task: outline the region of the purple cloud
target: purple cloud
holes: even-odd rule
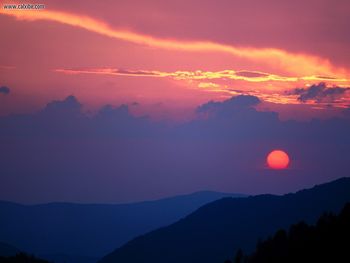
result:
[[[6,86],[1,86],[0,89],[0,94],[8,95],[10,93],[10,89]]]
[[[332,102],[340,98],[346,94],[350,89],[350,88],[346,88],[337,86],[328,87],[325,82],[322,82],[318,84],[314,84],[307,88],[297,88],[287,94],[291,95],[298,95],[298,100],[302,102],[306,102],[312,100],[316,101],[317,102]]]

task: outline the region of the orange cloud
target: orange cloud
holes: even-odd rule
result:
[[[216,72],[196,70],[197,71],[177,71],[171,72],[140,70],[129,70],[109,68],[77,68],[75,69],[55,69],[56,72],[67,74],[90,74],[120,76],[141,77],[170,78],[179,81],[186,81],[186,86],[191,87],[199,88],[205,91],[225,94],[231,96],[240,94],[253,95],[258,97],[265,101],[274,103],[285,104],[300,104],[301,102],[295,94],[295,96],[287,90],[294,90],[297,85],[307,86],[313,83],[326,81],[334,84],[341,83],[345,85],[349,85],[349,79],[345,79],[333,77],[317,76],[312,76],[292,77],[277,75],[259,71],[255,71],[239,70],[240,71],[230,70],[216,71]],[[346,107],[350,102],[348,97],[345,97],[340,100],[324,103],[320,101],[317,105],[327,107],[331,104],[336,107]],[[232,82],[224,82],[228,80],[251,82],[249,83],[250,89],[239,90],[230,88]],[[264,82],[272,88],[260,87],[262,85],[252,86],[252,82],[259,84],[259,82]],[[307,101],[306,104],[315,104],[311,101]],[[273,81],[278,84],[272,85]],[[229,83],[227,85],[222,83]],[[286,85],[281,84],[286,83]]]
[[[150,36],[125,30],[114,29],[107,24],[91,17],[44,9],[39,11],[25,10],[12,10],[0,9],[0,14],[11,16],[21,20],[31,21],[42,20],[53,21],[64,24],[85,29],[105,36],[141,45],[170,50],[179,50],[191,52],[222,52],[254,61],[258,61],[276,67],[285,71],[296,75],[299,77],[305,75],[315,75],[336,76],[339,78],[347,78],[348,72],[343,69],[334,67],[330,62],[322,58],[317,57],[304,54],[294,54],[283,50],[272,48],[255,48],[239,47],[206,41],[184,41],[169,39],[164,39]]]
[[[170,77],[176,80],[218,80],[222,79],[231,80],[241,80],[251,82],[262,82],[271,81],[286,82],[309,81],[325,81],[337,83],[350,83],[350,80],[345,78],[330,77],[318,76],[314,75],[310,76],[303,76],[299,77],[295,76],[285,76],[279,75],[258,71],[252,71],[242,70],[238,71],[232,70],[224,70],[215,72],[198,70],[194,71],[181,71],[169,72],[159,71],[137,70],[138,71],[130,70],[126,70],[110,68],[77,68],[73,69],[57,69],[54,71],[67,74],[91,74],[124,76],[145,77]]]

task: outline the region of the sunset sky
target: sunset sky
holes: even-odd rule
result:
[[[2,187],[7,189],[0,198],[22,201],[31,196],[30,202],[59,200],[112,202],[140,200],[205,189],[254,193],[269,191],[280,193],[332,178],[329,174],[320,178],[315,174],[326,169],[313,165],[330,157],[329,170],[335,166],[345,172],[345,163],[349,161],[349,152],[329,139],[336,134],[339,145],[349,143],[345,131],[349,128],[350,106],[350,2],[346,0],[298,0],[292,1],[270,0],[175,1],[157,0],[146,1],[136,0],[121,1],[101,0],[72,1],[52,0],[40,1],[46,8],[39,10],[20,10],[8,9],[10,4],[39,3],[34,1],[0,1],[0,114],[4,128],[0,140],[7,152],[2,154],[4,177]],[[32,163],[28,164],[35,174],[22,180],[23,172],[12,168],[38,150],[32,145],[39,138],[27,139],[28,133],[35,134],[45,129],[35,128],[29,132],[24,130],[45,120],[44,124],[62,117],[47,117],[54,111],[67,106],[66,115],[76,111],[100,127],[98,116],[105,113],[101,109],[120,112],[136,122],[146,115],[147,127],[175,125],[176,131],[167,132],[161,142],[143,138],[138,141],[121,140],[126,149],[142,149],[143,155],[122,157],[137,162],[149,155],[149,143],[155,147],[155,155],[165,159],[159,161],[157,170],[148,162],[144,168],[145,174],[154,173],[154,185],[147,190],[141,186],[148,178],[137,184],[140,191],[130,191],[141,172],[135,171],[113,166],[114,160],[96,161],[109,172],[122,169],[125,174],[115,179],[122,189],[120,194],[113,194],[110,184],[114,179],[108,176],[105,181],[96,179],[104,169],[90,173],[91,186],[97,182],[108,194],[99,197],[76,191],[80,176],[57,179],[60,175],[53,175],[53,181],[38,175],[50,173],[54,157],[46,159],[47,170]],[[206,139],[204,148],[213,150],[217,159],[210,169],[193,167],[183,159],[182,151],[199,149],[191,140],[188,129],[207,133],[195,123],[212,114],[220,116],[220,112],[237,107],[244,112],[235,119],[235,126],[245,125],[252,130],[264,129],[267,135],[255,134],[248,140],[212,142],[215,131]],[[277,147],[283,147],[297,159],[296,169],[307,169],[302,172],[288,171],[293,174],[307,174],[314,177],[268,180],[266,189],[261,186],[261,178],[243,177],[258,171],[242,167],[252,162],[260,169],[267,152]],[[172,187],[174,179],[158,178],[163,171],[171,168],[178,155],[182,156],[176,166],[182,171],[187,168],[195,174],[205,172],[205,179],[197,181],[196,176],[187,176],[184,182]],[[103,142],[94,137],[88,142],[74,141],[80,154],[88,143],[95,155],[86,158],[91,160],[106,150],[109,156],[114,149],[105,149],[100,145],[111,145],[105,137]],[[50,186],[62,185],[56,193],[31,194],[42,185]],[[85,163],[86,159],[78,154],[77,160],[64,166],[63,173],[76,165]],[[48,144],[56,143],[62,147],[70,141],[59,132],[59,139],[51,140]],[[215,167],[222,172],[222,180],[210,178],[209,171],[213,172]],[[227,154],[237,155],[244,159],[231,163]],[[182,137],[174,153],[171,149],[178,143],[168,136]],[[15,116],[33,116],[19,124]],[[154,145],[170,145],[165,154]],[[124,129],[126,134],[132,133],[139,123]],[[183,139],[181,129],[185,130],[190,138]],[[15,194],[13,189],[22,189],[23,194]],[[68,191],[62,190],[71,178]],[[200,158],[192,161],[201,166]],[[241,175],[229,177],[235,171]],[[245,154],[253,153],[251,160]],[[245,155],[238,152],[241,146]],[[62,149],[61,156],[69,149]],[[294,138],[303,138],[296,143]]]
[[[326,88],[338,87],[347,88],[350,84],[350,38],[348,34],[350,5],[347,0],[295,1],[219,1],[89,1],[79,2],[46,0],[44,10],[14,10],[4,9],[4,4],[22,2],[3,2],[0,14],[0,30],[2,38],[0,53],[0,72],[1,84],[10,88],[10,96],[1,99],[0,110],[1,114],[24,112],[37,110],[51,100],[74,94],[83,103],[87,110],[94,110],[104,104],[139,103],[139,109],[134,109],[137,114],[146,114],[155,117],[181,118],[191,116],[191,110],[209,100],[222,100],[238,94],[251,94],[271,103],[266,106],[281,111],[289,117],[297,117],[290,111],[299,111],[298,107],[286,107],[297,104],[310,115],[313,109],[347,107],[350,103],[346,89],[333,95],[300,101],[293,90],[300,88],[307,89],[310,85],[326,82]],[[305,104],[313,105],[305,108]]]

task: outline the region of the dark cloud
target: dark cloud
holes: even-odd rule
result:
[[[240,71],[236,72],[237,77],[238,76],[241,76],[251,78],[264,77],[268,76],[268,74],[259,72],[251,71]]]
[[[235,114],[242,111],[243,110],[249,109],[259,104],[260,102],[259,98],[255,97],[256,96],[244,95],[238,95],[240,96],[233,97],[229,99],[222,102],[219,102],[211,101],[198,107],[196,111],[198,112],[196,113],[201,113],[218,116],[225,116]]]
[[[325,82],[320,82],[322,83],[311,85],[310,87],[306,88],[297,88],[294,90],[290,92],[287,93],[290,95],[298,95],[298,100],[302,102],[306,102],[310,100],[313,100],[317,102],[331,102],[340,98],[346,93],[350,90],[350,88],[345,88],[336,86],[328,87]]]
[[[134,117],[129,113],[129,109],[127,105],[123,105],[116,107],[109,105],[105,105],[94,115],[83,112],[81,103],[73,96],[69,96],[63,100],[56,100],[49,103],[40,111],[35,114],[27,115],[13,115],[0,118],[0,123],[3,128],[0,132],[0,135],[17,135],[26,137],[37,136],[52,138],[53,137],[75,138],[84,137],[100,137],[106,136],[121,137],[146,136],[151,128],[150,122],[144,117]],[[156,124],[152,126],[158,127]]]
[[[10,89],[6,86],[1,86],[0,89],[0,94],[8,95],[10,93]]]
[[[337,78],[336,77],[326,76],[322,76],[318,75],[320,76],[316,76],[317,78],[327,80],[336,80]]]
[[[139,70],[135,71],[129,70],[119,69],[114,70],[115,73],[128,75],[132,75],[147,76],[154,76],[159,75],[151,71],[147,71]]]
[[[81,114],[81,108],[82,106],[75,97],[71,95],[66,98],[62,101],[58,101],[58,100],[48,103],[45,108],[41,111],[42,114],[53,115],[71,115],[69,116],[77,115]]]
[[[198,107],[197,109],[198,119],[189,124],[186,124],[181,127],[182,130],[180,134],[186,137],[190,136],[194,139],[199,138],[204,138],[207,140],[218,140],[241,141],[241,142],[252,139],[260,139],[264,137],[268,137],[280,130],[280,121],[279,121],[277,112],[265,112],[257,111],[255,107],[261,102],[259,98],[249,95],[240,95],[221,102],[217,102],[211,101]]]

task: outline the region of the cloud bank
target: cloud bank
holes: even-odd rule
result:
[[[86,113],[82,110],[82,106],[74,96],[70,96],[63,100],[52,101],[43,109],[35,114],[11,115],[0,118],[0,141],[2,150],[0,156],[2,163],[0,167],[0,198],[23,202],[69,201],[100,202],[118,202],[157,198],[170,195],[207,189],[222,191],[252,193],[283,193],[296,190],[303,187],[347,175],[350,155],[350,119],[345,117],[322,120],[314,119],[306,122],[290,121],[281,121],[276,112],[256,110],[261,100],[254,96],[238,96],[222,101],[211,101],[199,106],[196,112],[197,116],[194,120],[176,125],[152,121],[146,117],[136,117],[131,114],[127,105],[114,106],[106,105],[95,114]],[[288,152],[292,159],[290,169],[279,172],[268,170],[265,163],[266,154],[273,149],[282,149]]]

